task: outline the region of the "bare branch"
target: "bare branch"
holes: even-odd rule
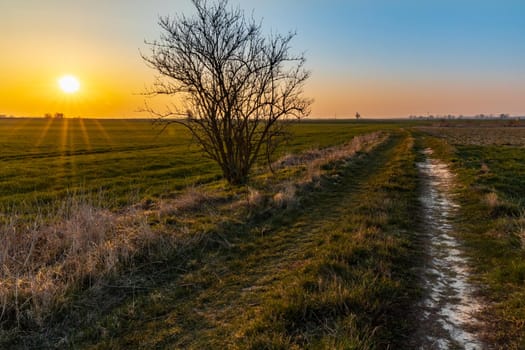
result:
[[[197,12],[194,16],[159,17],[159,22],[162,32],[159,41],[147,42],[151,50],[150,55],[141,54],[144,61],[161,75],[146,94],[153,96],[158,95],[176,95],[186,101],[184,113],[169,108],[165,114],[148,110],[159,119],[182,124],[189,130],[206,155],[218,162],[227,180],[231,183],[241,183],[247,180],[250,169],[262,154],[269,161],[281,140],[286,136],[284,120],[308,116],[311,100],[303,97],[303,87],[310,74],[304,67],[305,61],[304,55],[295,56],[290,53],[290,44],[296,33],[291,32],[284,35],[263,36],[261,23],[246,17],[242,9],[230,7],[227,0],[208,1],[202,0],[192,0]]]

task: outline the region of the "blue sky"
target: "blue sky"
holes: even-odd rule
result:
[[[351,116],[358,110],[364,116],[376,117],[405,116],[409,114],[450,114],[505,113],[525,115],[525,1],[505,0],[496,1],[446,0],[367,0],[327,1],[270,0],[266,1],[243,0],[230,2],[263,19],[263,27],[269,31],[298,31],[293,46],[294,50],[305,52],[312,75],[305,92],[315,99],[312,117]],[[0,75],[6,77],[0,91],[0,114],[37,114],[46,109],[44,93],[31,94],[29,80],[49,79],[62,71],[78,75],[92,91],[105,91],[104,96],[93,93],[77,103],[78,114],[90,114],[97,116],[133,116],[141,100],[134,94],[152,81],[154,74],[140,59],[139,49],[145,50],[144,39],[153,40],[159,36],[158,15],[192,12],[190,0],[114,0],[110,1],[90,0],[71,1],[63,0],[3,0],[0,4],[0,22],[6,34],[0,37],[0,45],[11,49],[4,52],[5,61],[0,67]],[[28,108],[7,97],[10,84],[17,87],[18,94],[28,93],[21,100],[36,99]],[[54,106],[60,103],[60,98],[55,97]],[[35,53],[40,63],[34,63]]]

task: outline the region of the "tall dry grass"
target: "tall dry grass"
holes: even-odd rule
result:
[[[189,212],[200,209],[207,204],[212,202],[218,199],[218,195],[193,185],[184,189],[180,194],[173,198],[164,198],[157,201],[155,205],[154,204],[149,212],[156,214],[160,218],[181,214],[183,212]]]
[[[42,325],[50,311],[62,303],[72,289],[98,283],[103,276],[107,276],[115,272],[117,268],[130,262],[135,255],[151,251],[153,246],[160,247],[165,246],[165,238],[151,229],[146,217],[140,211],[129,211],[119,214],[114,213],[97,204],[73,195],[63,202],[61,207],[53,214],[37,215],[29,221],[13,211],[0,226],[0,323],[7,327],[36,324]]]
[[[296,202],[295,198],[297,191],[308,186],[319,186],[321,178],[324,173],[323,168],[330,164],[347,161],[353,157],[359,152],[368,152],[374,147],[385,140],[387,136],[380,132],[366,134],[353,137],[348,143],[339,146],[335,146],[322,149],[312,149],[299,154],[286,155],[272,164],[272,168],[277,171],[289,167],[302,167],[305,169],[299,179],[293,179],[285,181],[276,186],[277,190],[273,197],[273,203],[280,208],[292,205]]]
[[[273,203],[277,208],[281,208],[290,207],[296,204],[296,199],[297,185],[290,181],[280,184],[280,189],[273,195],[272,199]]]
[[[355,136],[349,142],[342,145],[330,147],[322,149],[317,149],[309,150],[299,154],[291,155],[286,155],[272,164],[272,168],[277,169],[293,166],[306,166],[306,171],[300,182],[305,183],[310,183],[318,180],[322,172],[322,167],[328,164],[349,159],[359,152],[366,152],[383,140],[387,136],[380,132],[376,132],[367,134]]]

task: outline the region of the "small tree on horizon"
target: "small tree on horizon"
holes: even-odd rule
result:
[[[261,24],[246,17],[242,9],[229,7],[228,0],[212,1],[192,0],[196,10],[193,16],[160,17],[159,22],[162,32],[159,40],[147,43],[152,50],[149,56],[142,54],[144,61],[160,74],[149,95],[176,95],[183,104],[169,109],[164,113],[145,108],[165,122],[181,124],[188,129],[205,154],[218,163],[226,180],[233,185],[245,183],[252,167],[260,157],[265,157],[268,162],[286,133],[284,121],[304,117],[309,114],[310,100],[302,96],[304,84],[310,73],[304,68],[305,60],[304,55],[290,55],[290,44],[295,34],[263,36]]]

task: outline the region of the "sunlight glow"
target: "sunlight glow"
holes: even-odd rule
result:
[[[34,149],[36,149],[40,146],[47,135],[48,132],[50,128],[54,121],[54,119],[50,118],[49,118],[40,135],[35,145],[34,144]]]
[[[84,122],[84,119],[80,118],[82,119],[78,119],[79,124],[80,126],[80,130],[81,130],[84,143],[89,151],[91,151],[92,148],[90,143],[89,134]]]
[[[94,119],[92,120],[96,127],[105,139],[107,141],[108,141],[113,147],[114,143],[109,135],[102,124],[98,121],[98,120]]]
[[[80,87],[80,84],[78,80],[75,76],[70,75],[67,75],[63,76],[58,79],[58,83],[61,90],[66,93],[70,94],[74,93],[78,91]]]

